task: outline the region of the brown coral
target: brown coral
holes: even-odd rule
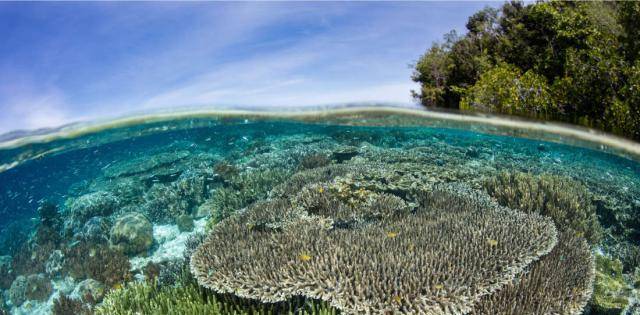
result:
[[[130,270],[130,264],[128,258],[122,253],[109,247],[107,244],[96,244],[86,241],[81,241],[65,250],[65,262],[64,269],[73,277],[77,279],[82,279],[91,278],[110,286],[123,282],[131,278]]]
[[[483,182],[483,186],[491,196],[497,199],[498,203],[507,207],[520,210],[528,213],[535,212],[552,218],[560,230],[572,229],[586,238],[590,243],[595,244],[601,239],[602,229],[598,221],[595,207],[592,203],[592,198],[587,188],[579,182],[567,177],[548,174],[535,175],[519,172],[504,172]]]
[[[191,269],[201,285],[222,293],[230,293],[267,302],[283,301],[298,295],[329,301],[335,306],[347,312],[390,312],[440,314],[454,314],[471,311],[474,302],[484,295],[501,287],[536,258],[549,252],[556,243],[556,232],[551,222],[537,215],[527,215],[491,205],[488,200],[469,193],[468,202],[456,207],[447,206],[455,190],[439,190],[423,196],[424,204],[415,214],[408,214],[389,220],[374,221],[369,224],[347,229],[328,229],[317,223],[303,218],[281,230],[252,229],[247,227],[247,218],[251,217],[251,208],[247,213],[224,220],[196,251],[191,259]],[[436,209],[433,205],[447,205]]]
[[[581,314],[591,295],[593,289],[594,273],[594,261],[587,243],[581,238],[576,237],[573,233],[562,233],[558,241],[558,245],[547,255],[532,264],[531,268],[518,280],[508,284],[497,292],[484,296],[476,306],[471,314],[519,315],[524,314],[559,314],[576,315]]]

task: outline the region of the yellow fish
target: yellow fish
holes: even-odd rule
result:
[[[396,295],[394,296],[393,297],[393,301],[396,303],[400,304],[402,300],[402,298],[400,296]]]
[[[440,290],[444,288],[444,285],[442,284],[438,284],[434,286],[435,289]]]
[[[396,232],[390,232],[392,231],[386,233],[387,237],[392,238],[396,237],[399,234]]]
[[[115,290],[119,290],[123,288],[122,284],[118,283],[117,283],[113,285],[113,289]]]
[[[488,245],[492,247],[497,245],[498,243],[498,241],[494,239],[488,239],[487,241]]]
[[[307,261],[311,260],[312,258],[313,257],[307,254],[301,254],[300,256],[299,254],[299,259],[306,262]]]
[[[319,193],[323,193],[324,192],[324,188],[323,187],[319,187],[318,190]]]

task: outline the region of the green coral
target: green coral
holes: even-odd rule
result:
[[[552,218],[558,227],[563,230],[572,229],[580,236],[584,237],[592,244],[598,243],[602,236],[602,228],[599,223],[596,214],[596,209],[592,202],[591,194],[583,184],[568,177],[548,174],[537,175],[520,172],[503,172],[494,177],[490,177],[483,182],[484,189],[502,205],[511,208],[521,210],[528,213],[536,212]]]
[[[606,257],[601,255],[596,255],[596,276],[592,303],[593,307],[597,314],[619,314],[629,303],[630,296],[632,292],[631,288],[626,284],[623,275],[623,265],[619,260]]]
[[[235,297],[215,294],[210,291],[200,287],[194,283],[189,283],[182,286],[162,286],[146,283],[132,283],[122,289],[113,291],[105,297],[103,304],[98,307],[95,313],[99,315],[104,314],[114,315],[127,314],[200,314],[204,315],[235,314],[301,314],[328,315],[337,314],[337,311],[324,302],[300,300],[294,300],[287,303],[273,304],[262,304],[252,300],[240,299]]]

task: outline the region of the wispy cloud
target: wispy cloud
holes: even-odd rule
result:
[[[0,35],[5,43],[0,49],[0,133],[15,129],[49,127],[81,119],[104,118],[141,110],[196,105],[303,106],[365,101],[411,103],[410,90],[416,87],[410,79],[411,70],[408,66],[435,40],[451,28],[462,29],[467,16],[486,4],[480,3],[249,3],[148,3],[16,4],[0,6]]]

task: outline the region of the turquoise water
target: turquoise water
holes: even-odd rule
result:
[[[118,292],[126,292],[131,284],[158,281],[160,287],[194,286],[221,301],[255,309],[300,298],[308,313],[318,306],[325,312],[359,313],[508,314],[580,313],[605,314],[631,312],[635,306],[636,268],[640,267],[640,162],[610,149],[599,151],[597,143],[586,147],[552,134],[541,137],[552,142],[502,135],[490,127],[487,134],[444,122],[421,125],[414,118],[405,124],[376,116],[375,123],[367,124],[366,113],[358,117],[359,124],[344,124],[345,120],[310,121],[245,117],[174,119],[125,125],[6,147],[0,151],[0,256],[0,287],[3,291],[0,307],[13,314],[61,312],[60,295],[83,301],[87,312],[115,313]],[[518,281],[555,262],[561,266],[567,260],[584,267],[547,277]],[[473,244],[487,248],[466,248],[492,262],[474,262],[474,268],[462,265],[473,259],[430,243],[434,239],[462,249]],[[469,279],[458,279],[438,262],[416,259],[421,255],[446,260],[469,273]],[[505,311],[504,304],[515,303],[524,289],[539,306]],[[187,281],[176,281],[179,265],[193,273]],[[277,268],[268,256],[287,257]],[[367,277],[367,271],[378,268],[383,275]],[[408,275],[415,270],[434,270],[414,277]],[[303,236],[286,238],[291,235],[317,235],[305,243]],[[316,246],[344,254],[334,257]],[[476,231],[479,218],[488,226]],[[422,237],[423,226],[435,234]],[[528,227],[512,226],[516,221],[527,222]],[[352,267],[343,273],[336,265]],[[530,239],[525,247],[519,239]],[[179,302],[168,303],[179,310]],[[406,266],[398,261],[414,261]]]

